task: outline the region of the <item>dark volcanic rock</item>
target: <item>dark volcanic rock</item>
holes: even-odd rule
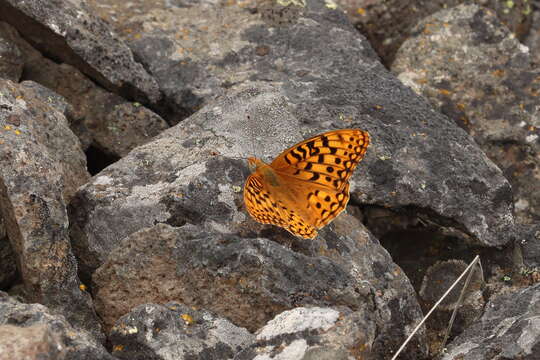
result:
[[[156,114],[137,103],[131,103],[116,94],[109,92],[98,86],[72,65],[64,64],[58,64],[45,57],[18,35],[17,31],[8,24],[0,22],[0,33],[19,47],[24,55],[24,80],[32,80],[46,87],[63,96],[71,106],[64,113],[70,123],[70,127],[79,138],[85,150],[92,144],[101,151],[116,158],[123,156],[136,146],[145,143],[149,139],[168,127],[165,121]]]
[[[313,307],[311,308],[297,308],[282,313],[277,316],[257,332],[256,342],[249,348],[239,353],[234,360],[253,360],[263,358],[277,358],[286,360],[305,359],[383,359],[382,354],[374,354],[371,347],[376,336],[376,328],[373,314],[363,309],[355,312],[342,308],[338,309]]]
[[[125,156],[134,148],[147,142],[153,137],[157,135],[169,127],[165,121],[160,116],[137,103],[128,103],[124,102],[113,107],[109,110],[101,121],[95,124],[87,124],[91,129],[94,139],[96,147],[108,154],[119,157]]]
[[[232,7],[206,9],[210,15],[237,22],[231,44],[241,37],[242,51],[235,51],[239,59],[230,62],[230,73],[240,76],[233,83],[254,79],[266,79],[264,83],[247,83],[200,111],[154,142],[139,148],[94,179],[94,184],[81,189],[72,217],[77,242],[92,250],[80,257],[82,261],[100,263],[121,239],[140,228],[153,225],[155,221],[197,222],[214,220],[223,226],[235,228],[241,220],[239,190],[247,173],[240,160],[255,155],[269,160],[287,147],[311,135],[335,128],[358,127],[369,131],[373,140],[366,157],[353,177],[353,200],[395,208],[407,207],[425,211],[433,221],[463,230],[484,245],[502,245],[512,238],[509,232],[513,224],[511,190],[498,168],[481,152],[467,135],[387,72],[377,60],[367,42],[356,34],[341,12],[327,8],[321,1],[310,1],[301,18],[286,31],[272,28],[248,11]],[[226,74],[201,66],[202,70],[188,73],[205,75],[192,81],[193,87],[207,94],[219,95],[224,89],[214,90],[213,84]],[[202,45],[195,47],[200,59],[211,47],[208,41],[192,36],[224,38],[223,30],[212,27],[203,32],[190,31],[189,40]],[[256,49],[264,45],[272,51],[263,56],[256,55]],[[190,16],[181,18],[197,20],[196,8],[174,10],[195,12]],[[205,61],[212,62],[226,54],[217,54],[215,58],[204,55]],[[246,68],[245,72],[235,72],[240,61]],[[163,70],[171,84],[175,75]],[[215,154],[221,154],[230,159],[221,161]],[[165,60],[150,59],[160,66]],[[147,43],[158,45],[159,41],[147,39]],[[164,18],[175,16],[162,12]],[[122,183],[122,190],[113,188]]]
[[[517,239],[515,244],[518,258],[517,263],[525,268],[525,269],[530,271],[535,270],[540,272],[540,224],[534,224],[532,225],[525,225],[521,226],[521,230],[520,237]],[[540,282],[540,277],[536,280]]]
[[[523,42],[525,45],[529,47],[530,51],[531,58],[531,62],[534,67],[538,67],[540,64],[540,10],[537,6],[533,12],[532,19],[532,23],[530,31],[528,35]]]
[[[486,153],[503,171],[512,184],[517,219],[522,222],[538,222],[540,218],[540,116],[539,84],[540,71],[530,69],[528,50],[514,36],[489,10],[474,5],[462,6],[442,11],[422,21],[416,29],[415,35],[405,42],[396,56],[392,69],[402,81],[430,100],[435,107],[447,115],[474,137]]]
[[[139,360],[147,360],[151,359],[162,360],[184,360],[193,359],[222,360],[231,359],[238,352],[253,342],[254,336],[247,330],[236,326],[229,321],[207,311],[197,311],[184,305],[176,303],[169,303],[165,305],[147,304],[138,306],[129,313],[120,318],[112,329],[109,337],[113,350],[113,355],[120,359]]]
[[[17,360],[21,359],[36,360],[53,360],[57,359],[76,360],[114,360],[115,358],[108,353],[103,346],[87,333],[73,328],[63,316],[53,314],[44,306],[37,304],[25,304],[19,302],[0,291],[0,360]]]
[[[175,123],[191,114],[213,99],[223,94],[232,86],[251,80],[274,81],[300,80],[307,83],[316,78],[321,65],[332,67],[334,72],[345,66],[351,69],[347,56],[343,54],[333,63],[330,57],[352,46],[367,56],[376,56],[367,43],[361,45],[357,34],[338,10],[327,8],[322,0],[309,2],[301,12],[307,18],[294,18],[294,25],[284,22],[283,26],[295,26],[293,31],[285,27],[275,28],[276,23],[261,19],[261,13],[266,14],[267,4],[259,4],[255,1],[239,1],[233,4],[226,1],[199,1],[191,3],[157,2],[144,2],[135,6],[129,2],[105,1],[91,1],[92,6],[106,19],[114,19],[115,27],[123,39],[156,79],[172,112],[168,118]],[[333,50],[326,46],[331,43],[338,45]],[[274,1],[266,1],[274,6],[281,7]],[[309,36],[316,27],[320,28]],[[312,17],[316,23],[310,24]],[[349,50],[345,51],[356,58]],[[347,35],[342,38],[343,30]]]
[[[9,34],[6,34],[0,31],[0,78],[8,79],[13,81],[18,82],[20,78],[23,71],[24,62],[22,53],[15,43],[11,41]]]
[[[0,290],[4,290],[8,288],[13,284],[16,279],[17,274],[16,263],[16,258],[6,233],[2,218],[0,216]]]
[[[0,2],[0,19],[11,24],[34,46],[51,57],[74,66],[111,91],[119,93],[127,97],[146,103],[156,103],[160,98],[158,85],[142,66],[134,60],[133,55],[127,46],[114,35],[106,23],[92,14],[81,4],[77,6],[74,2],[57,0],[33,0],[29,1],[5,0]]]
[[[99,323],[92,307],[90,296],[80,290],[75,259],[71,251],[65,201],[85,177],[86,171],[78,172],[86,164],[77,139],[69,129],[65,117],[53,107],[42,101],[34,88],[15,84],[8,80],[1,80],[0,85],[0,179],[0,208],[6,231],[16,255],[19,269],[29,301],[39,302],[66,316],[73,325],[90,330],[96,338],[101,336]]]
[[[63,344],[58,343],[57,339],[53,338],[46,327],[39,324],[26,327],[19,327],[11,325],[0,325],[0,360],[24,359],[25,360],[48,360],[57,359]]]
[[[473,360],[496,359],[511,359],[536,360],[540,351],[540,298],[540,284],[511,293],[498,296],[488,302],[484,315],[463,333],[447,346],[447,351],[441,360],[449,360],[468,359]]]
[[[27,126],[31,133],[38,141],[49,149],[49,154],[57,164],[63,186],[59,188],[67,204],[78,188],[90,179],[86,166],[86,159],[78,139],[71,131],[64,115],[68,112],[69,105],[64,98],[45,87],[32,81],[23,81],[20,86],[6,82],[0,83],[0,91],[4,91],[15,97],[15,101],[10,100],[16,107],[5,113],[7,125],[11,127],[13,132],[17,135],[24,134],[24,129],[20,126]],[[29,102],[28,106],[36,111],[50,112],[47,114],[39,114],[43,119],[32,113],[22,114],[17,110],[26,106],[25,101]],[[37,118],[33,121],[29,119],[27,124],[16,117],[33,115]],[[22,134],[17,134],[18,129]]]
[[[206,224],[219,230],[236,231],[259,231],[269,228],[254,224],[242,209],[242,189],[248,170],[243,159],[251,155],[271,159],[285,148],[310,135],[331,128],[358,127],[370,130],[372,142],[365,159],[353,176],[351,186],[353,200],[390,207],[412,206],[427,214],[433,221],[462,229],[485,245],[500,245],[512,238],[511,189],[497,167],[481,152],[464,132],[441,116],[435,124],[438,115],[395,80],[388,76],[388,91],[403,90],[402,106],[388,102],[383,108],[396,108],[390,112],[382,111],[378,121],[372,116],[358,114],[342,119],[314,109],[323,106],[325,99],[313,103],[308,107],[287,90],[267,84],[258,84],[233,92],[145,145],[137,148],[128,155],[93,178],[92,182],[82,187],[70,205],[70,215],[73,240],[82,269],[89,273],[102,264],[123,238],[140,229],[162,221],[177,226],[185,223]],[[376,96],[380,79],[374,84],[364,79],[373,89],[371,96]],[[319,112],[318,123],[309,115],[312,111]],[[406,110],[405,101],[419,101]],[[393,118],[398,111],[403,111],[401,120]],[[350,111],[356,114],[356,107],[349,107]],[[335,88],[329,96],[337,94]]]
[[[397,50],[404,41],[415,32],[414,28],[416,24],[429,15],[441,10],[451,8],[463,3],[477,3],[492,9],[501,20],[518,38],[522,39],[527,35],[531,25],[532,11],[533,4],[527,0],[508,1],[492,0],[334,0],[346,10],[349,17],[362,34],[366,36],[386,64],[390,65]]]
[[[97,311],[109,326],[119,317],[138,304],[176,301],[192,307],[210,310],[253,332],[281,312],[299,306],[332,306],[343,305],[355,310],[364,309],[365,313],[373,314],[373,318],[361,318],[376,329],[376,335],[370,339],[369,347],[373,353],[387,356],[396,350],[406,336],[405,329],[411,328],[420,321],[421,315],[413,290],[403,273],[392,261],[384,249],[374,241],[358,222],[348,236],[338,236],[353,218],[344,214],[333,222],[334,231],[323,229],[324,240],[309,242],[301,254],[264,238],[242,238],[235,235],[204,231],[192,225],[175,228],[162,224],[138,232],[125,239],[120,247],[113,251],[108,261],[95,272],[93,279]],[[402,357],[413,359],[422,358],[426,348],[422,344],[423,333],[421,331]]]

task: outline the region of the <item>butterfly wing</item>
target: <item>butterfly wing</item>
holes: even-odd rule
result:
[[[253,173],[248,178],[244,187],[244,202],[249,213],[256,221],[266,224],[273,224],[284,228],[293,234],[305,238],[314,238],[317,233],[316,229],[305,221],[301,215],[290,206],[287,206],[278,196],[274,196],[268,186],[265,186],[264,182],[259,174]]]
[[[316,184],[329,189],[340,191],[344,188],[356,167],[365,154],[370,141],[368,132],[356,129],[344,129],[327,132],[313,137],[299,143],[281,153],[270,165],[279,175],[292,176],[297,180]]]
[[[343,129],[324,133],[301,142],[281,153],[269,166],[273,174],[272,179],[279,179],[272,187],[265,184],[264,178],[257,172],[248,177],[244,190],[244,200],[249,213],[259,222],[281,226],[295,235],[307,238],[315,237],[318,229],[326,225],[344,210],[349,200],[349,185],[348,181],[357,165],[363,157],[369,144],[369,133],[355,129]]]
[[[345,209],[350,197],[349,192],[349,183],[345,182],[344,186],[338,190],[332,189],[315,184],[307,184],[303,181],[299,181],[292,177],[282,177],[296,200],[292,202],[291,207],[303,218],[305,223],[317,229],[321,228],[329,223]]]

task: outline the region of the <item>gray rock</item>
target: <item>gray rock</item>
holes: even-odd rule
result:
[[[415,29],[415,35],[407,40],[400,49],[392,66],[392,71],[415,91],[429,99],[432,104],[471,134],[486,153],[502,170],[512,184],[517,220],[527,223],[540,221],[540,188],[538,184],[540,177],[540,108],[538,93],[540,89],[536,80],[540,75],[540,71],[530,68],[528,51],[500,21],[487,9],[472,5],[462,5],[451,9],[441,11],[423,20]]]
[[[134,6],[113,1],[104,6],[103,1],[91,1],[90,6],[113,23],[122,38],[157,80],[164,95],[166,105],[170,108],[168,122],[176,123],[199,109],[205,104],[223,94],[231,87],[249,80],[276,81],[298,80],[309,83],[322,65],[331,67],[333,62],[324,60],[336,55],[336,49],[325,49],[320,45],[338,41],[346,48],[355,47],[367,56],[376,56],[367,43],[361,44],[355,31],[338,11],[325,8],[323,1],[308,1],[301,13],[308,16],[297,22],[298,11],[292,10],[292,18],[285,21],[285,26],[294,25],[296,38],[289,38],[291,28],[275,27],[281,20],[267,21],[267,2],[278,8],[278,13],[282,14],[276,1],[258,2],[252,1],[240,2],[232,6],[222,1],[205,0],[194,2],[157,2]],[[320,27],[316,33],[325,33],[326,39],[321,39],[319,35],[308,36],[316,27]],[[341,30],[346,30],[348,40],[341,39]],[[314,7],[309,16],[309,7]],[[328,32],[334,28],[333,36]],[[342,62],[337,61],[334,66]]]
[[[88,11],[84,4],[58,0],[35,0],[27,1],[7,0],[0,3],[0,19],[11,24],[34,46],[51,57],[74,66],[106,88],[129,98],[146,103],[157,103],[160,98],[159,88],[156,82],[146,71],[141,64],[135,61],[133,55],[127,46],[117,38],[105,22]]]
[[[512,293],[497,296],[490,300],[486,307],[486,311],[482,317],[447,346],[447,351],[441,360],[467,359],[473,360],[496,359],[509,359],[536,360],[540,351],[540,284],[535,285]]]
[[[26,327],[19,327],[11,325],[0,325],[0,360],[5,360],[20,359],[29,360],[33,359],[38,360],[42,360],[57,359],[63,344],[59,343],[57,339],[53,338],[46,327],[39,324]]]
[[[83,101],[88,98],[88,93],[92,87],[98,87],[76,69],[69,65],[65,64],[58,64],[45,57],[20,36],[16,29],[7,23],[0,21],[0,34],[8,39],[18,47],[23,55],[24,63],[24,80],[28,80],[36,82],[50,89],[56,93],[63,96],[72,106],[71,108],[65,108],[66,112],[62,111],[70,123],[70,127],[77,136],[81,142],[83,149],[87,149],[92,141],[91,135],[85,126],[84,122],[87,117],[86,112],[95,107],[88,104],[84,109],[79,103],[87,104]]]
[[[93,82],[73,66],[66,64],[58,64],[44,57],[18,34],[9,24],[0,22],[0,34],[6,34],[10,36],[11,40],[21,48],[24,55],[25,65],[24,79],[34,81],[46,87],[63,96],[67,102],[63,112],[70,123],[70,128],[79,138],[85,151],[91,145],[113,157],[118,158],[126,154],[134,147],[142,144],[168,127],[165,121],[156,114],[139,104],[127,102],[121,97],[105,90]]]
[[[163,222],[175,225],[204,223],[233,232],[259,231],[270,228],[254,224],[242,209],[242,187],[249,172],[243,159],[253,154],[268,161],[287,147],[309,136],[331,128],[358,127],[370,130],[372,143],[363,162],[353,176],[351,188],[353,201],[390,207],[415,206],[420,213],[429,208],[428,216],[435,222],[464,230],[485,245],[500,245],[511,239],[510,229],[513,224],[510,187],[496,166],[487,159],[467,135],[441,116],[438,126],[431,124],[438,115],[393,80],[388,90],[400,88],[408,95],[401,101],[418,101],[415,116],[411,117],[412,106],[400,121],[386,127],[385,121],[392,122],[392,117],[375,121],[374,117],[358,115],[357,120],[335,118],[328,114],[319,116],[320,123],[303,124],[301,119],[309,116],[314,107],[321,107],[322,99],[307,108],[287,90],[274,85],[259,83],[236,91],[159,136],[151,142],[134,150],[128,155],[99,174],[88,184],[82,187],[70,205],[70,220],[73,242],[83,272],[90,273],[104,262],[121,240],[139,229]],[[427,128],[416,118],[431,118]],[[396,106],[395,111],[405,107],[387,103],[387,107]]]
[[[112,329],[109,337],[113,350],[113,355],[120,359],[141,360],[153,359],[166,360],[178,360],[197,359],[218,360],[232,359],[235,354],[253,342],[254,336],[247,330],[236,326],[229,321],[207,311],[198,311],[184,305],[176,303],[169,303],[165,305],[147,304],[138,306],[129,313],[120,318]]]
[[[63,316],[51,313],[45,306],[38,304],[27,304],[21,303],[10,297],[5,293],[0,291],[0,360],[26,359],[31,360],[61,359],[70,360],[114,360],[115,358],[108,353],[104,347],[89,334],[71,326]]]
[[[523,41],[524,44],[529,47],[530,55],[531,62],[532,66],[537,67],[540,65],[540,10],[537,6],[533,8],[532,21],[531,28],[528,35]]]
[[[372,344],[377,335],[374,316],[364,309],[355,312],[341,308],[336,309],[330,308],[312,307],[310,308],[296,308],[282,313],[278,315],[257,332],[257,340],[253,345],[236,356],[234,360],[268,359],[275,358],[285,360],[313,360],[336,359],[342,360],[353,359],[381,359],[391,357],[391,352],[375,354],[372,351]]]
[[[13,81],[18,82],[20,78],[23,71],[24,63],[23,55],[15,43],[14,43],[9,35],[2,32],[0,32],[0,78],[8,79]]]
[[[72,111],[71,106],[63,96],[55,92],[51,89],[31,80],[24,80],[19,84],[32,91],[32,95],[36,96],[37,98],[51,106],[67,118],[68,114]]]
[[[409,36],[414,35],[414,28],[416,24],[426,17],[438,11],[456,6],[463,3],[476,3],[490,8],[511,30],[518,38],[522,39],[527,35],[531,25],[532,9],[533,5],[528,1],[470,0],[334,0],[346,11],[348,16],[362,34],[368,38],[385,64],[391,65],[396,52],[400,46]]]
[[[63,186],[61,190],[66,204],[70,200],[79,187],[87,182],[90,178],[86,165],[86,158],[82,150],[80,142],[71,131],[64,114],[69,112],[69,105],[63,97],[49,89],[37,83],[30,81],[23,81],[15,90],[5,82],[0,84],[0,91],[7,95],[11,92],[11,96],[20,96],[19,100],[23,101],[27,99],[31,106],[47,111],[49,106],[53,111],[51,117],[45,120],[28,122],[27,126],[31,129],[32,135],[36,137],[38,141],[49,149],[49,154],[58,165],[58,170],[61,175]],[[17,107],[8,116],[7,124],[16,131],[22,121],[15,118],[20,116]],[[26,105],[17,103],[21,108]],[[44,113],[42,116],[47,117]]]
[[[92,278],[96,309],[108,327],[138,304],[180,301],[187,306],[209,310],[251,331],[257,330],[272,318],[285,310],[300,306],[346,306],[353,310],[373,314],[373,320],[362,317],[363,321],[376,328],[376,335],[369,341],[369,350],[375,354],[387,354],[395,351],[407,335],[406,330],[416,325],[422,317],[411,286],[404,274],[392,261],[384,249],[376,243],[355,219],[344,214],[333,221],[331,230],[323,230],[318,240],[297,244],[297,252],[264,238],[251,238],[205,230],[192,225],[175,228],[162,224],[142,230],[125,239],[120,247],[113,251],[108,261],[97,270]],[[404,360],[422,358],[426,351],[423,341],[425,334],[421,331],[403,355]],[[336,235],[350,229],[349,235]]]
[[[538,280],[540,281],[540,224],[533,224],[531,225],[522,225],[520,235],[515,243],[515,256],[518,258],[514,260],[518,267],[523,267],[523,271],[537,271]]]
[[[84,178],[85,171],[81,171],[85,164],[84,157],[77,139],[69,129],[65,117],[53,107],[44,102],[34,89],[5,80],[0,80],[0,143],[0,208],[6,231],[16,255],[19,269],[29,301],[39,302],[64,315],[75,325],[90,330],[97,338],[101,337],[99,322],[94,312],[90,296],[80,290],[75,259],[71,250],[65,201]]]
[[[94,138],[95,146],[106,153],[120,158],[128,154],[132,149],[149,141],[153,137],[157,135],[169,127],[167,123],[160,116],[139,104],[129,103],[124,102],[115,106],[108,110],[104,117],[96,124],[87,124],[90,128]]]

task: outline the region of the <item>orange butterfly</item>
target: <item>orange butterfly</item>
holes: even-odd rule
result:
[[[247,178],[244,190],[244,202],[249,213],[256,221],[281,226],[293,234],[305,238],[314,238],[317,234],[317,230],[331,222],[347,205],[349,198],[349,179],[357,165],[363,157],[369,144],[369,133],[356,129],[346,129],[327,132],[303,141],[282,152],[270,165],[256,158],[248,158],[248,164],[253,173]]]

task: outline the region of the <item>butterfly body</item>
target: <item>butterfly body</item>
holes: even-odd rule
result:
[[[253,173],[248,177],[244,190],[244,200],[248,211],[255,220],[280,226],[297,236],[305,238],[312,238],[316,236],[317,230],[332,221],[346,206],[349,199],[349,179],[356,166],[363,156],[369,143],[369,133],[356,129],[347,129],[327,132],[303,141],[280,154],[270,165],[256,158],[248,158],[248,164]]]

